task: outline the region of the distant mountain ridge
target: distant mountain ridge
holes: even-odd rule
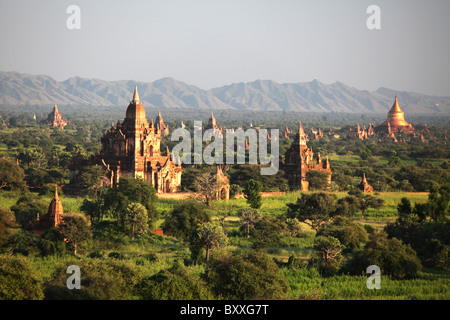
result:
[[[258,80],[246,83],[235,83],[207,90],[170,78],[165,78],[152,82],[142,82],[130,80],[110,81],[75,77],[59,82],[46,75],[33,75],[14,72],[0,72],[0,105],[46,105],[56,103],[61,105],[126,106],[130,102],[135,85],[138,86],[140,98],[145,106],[159,108],[189,108],[214,110],[219,109],[229,109],[263,111],[284,111],[371,113],[387,112],[392,105],[396,94],[403,111],[410,113],[450,113],[450,97],[441,97],[381,88],[373,92],[357,89],[340,82],[324,84],[317,80],[300,83],[285,83],[281,84],[271,80]]]

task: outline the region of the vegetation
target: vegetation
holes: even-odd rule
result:
[[[261,176],[259,165],[230,165],[223,169],[230,180],[232,194],[239,196],[228,201],[215,200],[209,179],[211,168],[205,165],[184,166],[182,179],[184,191],[200,192],[203,199],[159,199],[154,189],[140,180],[121,178],[119,188],[104,187],[103,170],[94,166],[80,175],[82,189],[76,194],[69,186],[71,159],[79,154],[86,157],[98,153],[101,138],[112,122],[105,115],[89,118],[79,114],[73,115],[74,126],[63,130],[50,128],[34,122],[32,116],[1,111],[7,125],[0,128],[0,220],[0,299],[155,299],[159,300],[248,299],[449,299],[450,270],[449,249],[450,154],[445,131],[448,121],[426,119],[432,133],[423,133],[427,143],[406,136],[406,143],[396,143],[386,140],[379,144],[373,137],[363,141],[347,136],[349,126],[369,119],[364,117],[304,114],[303,127],[320,127],[326,135],[317,141],[312,139],[307,144],[317,153],[328,155],[333,173],[331,188],[325,191],[325,176],[315,172],[309,173],[311,192],[290,191],[282,171],[272,176]],[[250,121],[259,121],[262,127],[282,129],[297,126],[296,121],[286,122],[286,115],[263,113],[249,117],[236,111],[215,115],[224,125],[248,127]],[[40,236],[30,233],[30,226],[37,218],[44,219],[54,193],[56,186],[65,210],[65,224],[48,230]],[[69,265],[78,265],[82,271],[81,290],[70,290],[65,285],[68,275],[66,271]],[[369,290],[366,285],[368,265],[378,265],[381,270],[381,290]],[[365,194],[357,189],[364,172],[374,192]],[[293,140],[280,137],[281,156]],[[179,121],[172,113],[165,122],[173,129]],[[328,127],[342,137],[338,139],[326,134]],[[169,137],[163,137],[162,146],[174,146]],[[263,192],[286,192],[274,196]],[[185,124],[192,128],[192,121],[185,119]]]

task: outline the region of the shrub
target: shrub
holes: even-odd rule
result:
[[[59,300],[63,299],[78,300],[87,300],[91,299],[100,300],[110,300],[119,299],[123,300],[136,299],[134,291],[134,286],[142,280],[142,269],[133,263],[128,261],[106,260],[85,260],[63,261],[57,268],[52,276],[52,280],[47,283],[44,292],[46,300]],[[69,265],[78,265],[81,271],[81,289],[77,290],[71,290],[67,288],[66,283],[68,277],[66,270]]]
[[[0,255],[0,300],[42,300],[44,297],[40,282],[35,275],[28,261],[22,257],[13,257],[6,255]]]
[[[135,291],[141,299],[148,300],[203,300],[212,299],[213,297],[207,288],[203,280],[198,276],[194,275],[185,267],[176,262],[170,269],[163,270],[152,276],[144,278],[140,283],[136,285]]]
[[[381,270],[381,275],[391,275],[400,278],[411,278],[416,276],[421,269],[422,265],[415,251],[408,245],[406,245],[396,238],[388,239],[386,232],[378,232],[370,235],[369,240],[364,248],[356,253],[345,268],[351,273],[356,274],[360,274],[365,273],[367,267],[371,265],[377,265]]]
[[[341,244],[345,246],[345,250],[344,251],[348,252],[361,247],[368,241],[368,234],[365,228],[359,223],[353,221],[347,218],[337,217],[334,221],[322,225],[317,234],[317,236],[331,236],[337,238]]]
[[[277,265],[269,256],[258,250],[252,250],[247,253],[241,253],[224,255],[211,261],[206,270],[206,278],[213,291],[217,296],[221,296],[226,299],[284,299],[289,297],[289,286],[286,279],[282,275]]]

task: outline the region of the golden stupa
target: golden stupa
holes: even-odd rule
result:
[[[402,110],[399,105],[397,95],[395,101],[393,105],[389,111],[388,114],[387,120],[380,125],[374,130],[379,131],[389,131],[385,133],[396,132],[413,133],[414,129],[411,124],[406,121],[404,116],[404,112]]]

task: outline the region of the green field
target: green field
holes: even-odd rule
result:
[[[446,300],[450,298],[449,288],[450,282],[450,272],[424,269],[416,279],[398,280],[385,275],[381,277],[381,290],[371,290],[366,287],[367,276],[338,275],[330,277],[322,277],[316,269],[305,267],[314,252],[313,247],[315,232],[305,225],[301,237],[281,236],[282,245],[265,249],[266,253],[280,263],[286,263],[292,255],[301,263],[299,268],[281,268],[282,274],[288,279],[291,299],[396,299],[433,299]],[[93,252],[100,252],[105,260],[110,252],[118,252],[122,255],[124,263],[138,268],[142,274],[150,276],[170,267],[174,261],[182,261],[190,256],[188,245],[177,239],[167,236],[158,236],[150,234],[134,240],[127,237],[120,237],[111,241],[93,239],[80,248],[77,259],[92,260],[88,255]],[[377,195],[385,201],[384,207],[378,210],[368,210],[365,221],[361,221],[359,216],[353,217],[362,223],[371,225],[381,229],[387,222],[395,220],[396,207],[402,197],[408,197],[412,203],[426,202],[428,193],[381,193]],[[28,258],[39,279],[44,283],[50,280],[57,267],[72,262],[73,256],[65,254],[45,256],[35,255]],[[237,212],[240,208],[248,207],[245,199],[231,199],[233,200],[215,202],[210,209],[210,216],[214,220],[226,212],[231,214],[227,219],[227,233],[239,229]],[[294,202],[300,196],[300,192],[291,192],[281,196],[263,198],[261,212],[265,215],[278,216],[286,212],[286,203]],[[224,251],[249,248],[252,242],[245,237],[229,236],[227,247],[213,252],[213,256],[221,255]],[[65,212],[78,212],[84,197],[61,196]],[[164,220],[164,216],[179,204],[180,200],[159,199],[156,203],[156,207],[162,214],[160,225]],[[0,205],[10,207],[17,201],[18,195],[2,191],[0,195]],[[186,268],[194,274],[203,274],[204,265],[190,265]],[[155,259],[151,262],[144,257],[150,254],[154,255]],[[347,194],[343,193],[335,193],[338,198]],[[51,197],[47,196],[44,200],[50,203]]]

